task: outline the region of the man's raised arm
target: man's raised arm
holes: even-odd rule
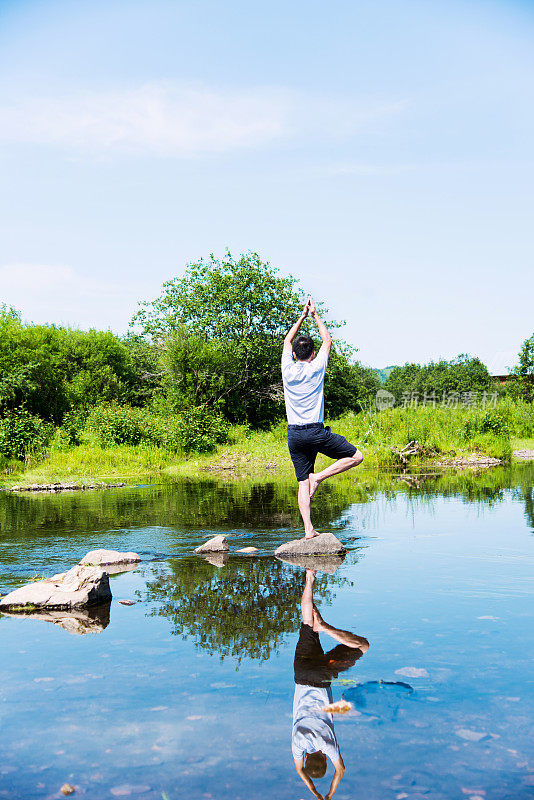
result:
[[[309,312],[316,323],[322,340],[322,344],[319,353],[323,353],[328,358],[331,349],[332,339],[325,325],[319,316],[313,299],[310,297],[308,302]]]
[[[301,314],[298,320],[292,327],[286,336],[284,340],[283,349],[283,353],[292,353],[292,342],[299,330],[304,320],[307,316],[309,311],[309,300],[304,306]]]

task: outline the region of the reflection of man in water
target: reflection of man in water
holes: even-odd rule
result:
[[[324,800],[316,789],[313,780],[325,776],[328,758],[332,761],[335,771],[329,790],[324,799],[329,800],[334,794],[345,770],[334,730],[332,714],[321,709],[332,701],[331,681],[340,672],[350,668],[370,647],[366,639],[349,632],[336,629],[324,621],[313,603],[313,585],[315,572],[307,569],[305,588],[301,599],[302,623],[294,661],[295,689],[293,708],[292,751],[297,772],[309,789],[320,800]],[[331,636],[340,643],[325,655],[318,638],[321,631]]]

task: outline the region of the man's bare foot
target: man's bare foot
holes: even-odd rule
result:
[[[313,529],[310,531],[305,533],[305,539],[310,539],[315,537],[319,535],[319,533]]]
[[[309,493],[310,499],[313,497],[318,487],[320,482],[317,478],[316,474],[312,473],[308,476],[309,482]]]

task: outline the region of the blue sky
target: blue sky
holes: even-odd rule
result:
[[[125,330],[139,300],[157,297],[163,281],[181,274],[186,263],[213,252],[255,250],[326,303],[335,318],[347,320],[344,337],[359,348],[362,361],[373,366],[452,357],[463,351],[478,355],[497,373],[513,362],[522,341],[533,333],[534,105],[534,3],[427,0],[423,2],[216,2],[4,0],[0,7],[0,164],[3,189],[0,198],[0,301],[17,306],[25,319]]]

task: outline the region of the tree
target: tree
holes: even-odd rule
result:
[[[506,385],[507,392],[513,396],[521,398],[529,402],[534,401],[534,333],[532,336],[524,341],[518,356],[519,362],[512,371],[510,379]]]
[[[236,260],[228,251],[223,259],[210,258],[187,265],[184,276],[164,283],[161,296],[151,303],[142,303],[132,321],[160,350],[164,392],[175,410],[201,405],[218,408],[231,422],[247,423],[255,427],[266,427],[284,415],[284,407],[280,368],[280,359],[283,338],[299,314],[304,300],[304,293],[293,276],[281,277],[276,269],[252,252],[243,254]],[[333,349],[325,383],[325,411],[334,417],[348,410],[361,410],[378,389],[378,383],[372,372],[354,360],[355,350],[339,340]],[[318,338],[314,324],[308,319],[302,329]],[[328,321],[329,329],[340,328],[339,323]],[[321,307],[322,316],[328,311]]]
[[[124,399],[134,379],[134,374],[127,348],[114,333],[93,330],[82,331],[51,325],[36,325],[23,323],[18,313],[4,306],[0,308],[0,414],[22,407],[43,419],[59,423],[70,408],[82,405],[92,405],[98,402]]]
[[[325,377],[325,414],[331,418],[335,418],[348,411],[360,411],[366,409],[373,401],[380,384],[378,377],[373,369],[365,367],[359,362],[355,360],[356,349],[342,342],[336,342],[330,353],[328,368]]]
[[[394,367],[386,380],[384,388],[396,396],[397,403],[401,400],[404,393],[413,393],[421,399],[426,395],[434,393],[439,397],[448,392],[482,392],[495,389],[494,382],[488,370],[479,358],[463,354],[450,361],[443,360],[422,365],[411,363]]]
[[[184,276],[166,282],[159,298],[150,303],[142,303],[131,324],[140,325],[142,334],[158,344],[166,377],[164,383],[174,405],[179,408],[204,404],[220,409],[230,421],[250,424],[255,427],[266,427],[281,415],[283,408],[283,396],[281,390],[280,357],[283,337],[300,312],[305,297],[292,276],[281,277],[276,269],[251,251],[235,259],[228,251],[223,259],[217,259],[213,256],[187,265]]]

